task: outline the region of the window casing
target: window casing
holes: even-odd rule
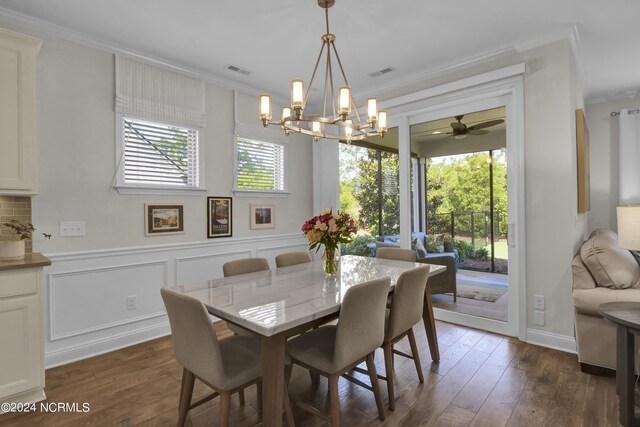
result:
[[[201,172],[199,139],[201,135],[201,129],[173,125],[135,118],[118,114],[117,119],[119,148],[118,159],[117,187],[120,192],[127,189],[142,190],[175,190],[179,193],[183,191],[194,190],[202,190],[201,185],[202,179]]]
[[[286,146],[282,144],[261,141],[240,136],[236,136],[235,145],[235,193],[250,192],[259,192],[267,194],[286,194]]]

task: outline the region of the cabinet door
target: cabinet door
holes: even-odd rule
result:
[[[36,191],[37,153],[36,149],[35,92],[35,74],[36,58],[41,42],[40,40],[0,28],[0,152],[0,194],[31,194]]]
[[[41,387],[42,369],[40,365],[42,349],[40,334],[39,317],[39,299],[36,293],[19,297],[0,299],[0,329],[0,399],[9,396],[35,388]]]

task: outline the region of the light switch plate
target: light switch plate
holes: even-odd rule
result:
[[[85,221],[67,221],[65,222],[60,222],[60,228],[59,233],[60,237],[78,237],[85,236]]]
[[[534,309],[543,310],[545,309],[545,299],[543,295],[534,295]]]

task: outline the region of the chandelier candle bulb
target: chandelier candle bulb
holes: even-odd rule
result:
[[[348,86],[339,86],[339,113],[344,116],[343,121],[346,117],[346,115],[350,113],[351,109],[351,88]]]
[[[282,106],[281,113],[281,120],[284,122],[291,118],[291,108],[288,106]]]
[[[271,99],[270,95],[264,94],[259,95],[259,116],[263,121],[266,127],[268,121],[272,119],[271,106]]]
[[[378,113],[377,102],[377,98],[373,97],[374,98],[369,98],[367,104],[367,110],[368,120],[372,123],[371,127],[374,127],[377,120]]]
[[[352,120],[350,119],[348,119],[344,121],[348,125],[344,128],[345,130],[345,136],[348,141],[350,141],[352,137],[353,133],[353,130],[351,126],[352,124]]]
[[[304,84],[303,80],[299,79],[295,79],[291,81],[291,105],[294,109],[298,108],[303,109]]]
[[[384,134],[384,132],[386,132],[388,128],[388,124],[387,120],[388,120],[387,112],[383,110],[378,113],[378,129],[380,133]]]

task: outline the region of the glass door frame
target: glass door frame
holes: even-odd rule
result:
[[[514,66],[415,93],[410,96],[398,98],[383,106],[388,109],[391,118],[390,127],[398,127],[399,141],[400,186],[400,224],[411,224],[411,202],[410,171],[412,163],[410,157],[410,126],[416,124],[458,115],[500,107],[506,107],[508,214],[509,302],[507,323],[434,308],[434,313],[437,319],[470,326],[526,340],[527,311],[526,306],[526,282],[524,170],[524,91],[523,82],[524,64]],[[401,226],[400,245],[406,248],[410,248],[411,228]]]

